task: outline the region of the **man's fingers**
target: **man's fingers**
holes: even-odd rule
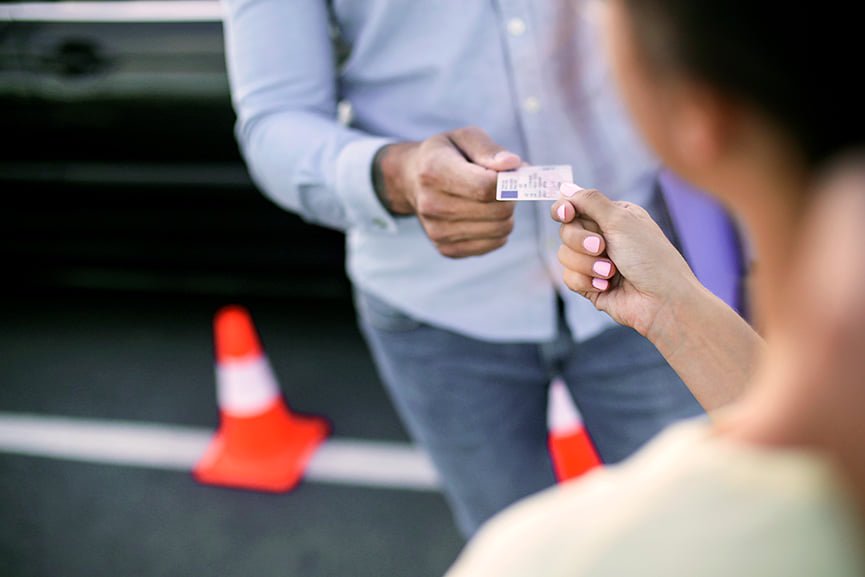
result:
[[[494,240],[508,237],[513,229],[514,223],[513,218],[502,221],[476,222],[463,222],[425,221],[423,225],[428,237],[438,246],[442,245],[459,244],[476,240]]]
[[[436,191],[426,191],[417,197],[415,211],[422,220],[439,220],[455,222],[460,221],[499,221],[508,219],[514,214],[515,202],[494,202],[490,203],[480,202]]]
[[[473,240],[454,243],[440,244],[436,245],[437,250],[444,256],[451,258],[462,258],[482,255],[493,251],[505,245],[507,241],[507,237],[500,237],[502,238]]]
[[[444,137],[428,139],[425,145],[424,155],[419,167],[418,176],[420,185],[425,188],[480,202],[495,202],[497,173],[467,160],[451,141]]]
[[[462,153],[471,162],[495,171],[510,170],[518,168],[522,162],[519,156],[505,149],[499,145],[482,129],[475,127],[465,127],[448,133],[450,140]]]
[[[481,202],[496,202],[495,195],[497,171],[516,169],[522,164],[522,160],[516,155],[502,148],[484,131],[475,127],[467,127],[430,138],[425,143],[423,159],[419,168],[419,179],[422,186],[460,197]]]

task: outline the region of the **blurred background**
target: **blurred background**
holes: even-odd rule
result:
[[[201,437],[214,432],[220,420],[215,395],[212,322],[215,311],[229,303],[249,308],[283,391],[294,409],[326,416],[333,424],[333,438],[388,443],[399,450],[414,451],[383,391],[356,327],[349,285],[344,272],[344,238],[339,232],[313,226],[271,204],[252,184],[238,152],[225,68],[220,4],[214,0],[0,3],[0,129],[3,133],[0,179],[4,202],[0,242],[4,298],[0,321],[0,576],[192,575],[441,575],[462,546],[441,494],[434,487],[353,485],[350,475],[338,482],[310,478],[289,494],[268,494],[199,485],[182,466],[121,465],[26,449],[19,439],[34,436],[18,426],[26,416],[35,427],[58,418],[71,425],[184,427]]]

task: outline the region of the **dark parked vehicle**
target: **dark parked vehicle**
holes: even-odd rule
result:
[[[0,129],[3,135],[0,182],[5,202],[0,251],[9,282],[21,285],[273,295],[307,294],[345,296],[348,289],[343,270],[343,234],[308,224],[274,205],[255,188],[243,165],[233,133],[234,115],[231,107],[224,59],[221,12],[219,1],[136,1],[128,2],[0,3]]]

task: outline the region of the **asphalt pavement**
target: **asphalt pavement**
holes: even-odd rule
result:
[[[419,577],[442,575],[463,545],[442,495],[436,491],[330,483],[306,479],[292,492],[275,494],[207,486],[196,483],[188,471],[0,451],[0,577],[198,576]],[[90,421],[188,427],[215,432],[219,422],[215,391],[212,322],[214,313],[225,304],[243,304],[250,311],[285,397],[296,411],[327,416],[333,427],[332,438],[390,442],[409,447],[408,439],[381,386],[356,326],[351,302],[344,298],[226,299],[222,297],[133,293],[55,291],[5,295],[0,320],[0,410],[3,414],[70,418],[77,423]]]

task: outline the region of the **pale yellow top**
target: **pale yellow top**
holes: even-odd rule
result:
[[[738,444],[712,435],[706,422],[692,421],[671,427],[625,464],[600,470],[523,500],[493,518],[468,545],[446,577],[865,577],[865,541],[851,503],[833,472],[819,456],[800,451],[769,449]]]

